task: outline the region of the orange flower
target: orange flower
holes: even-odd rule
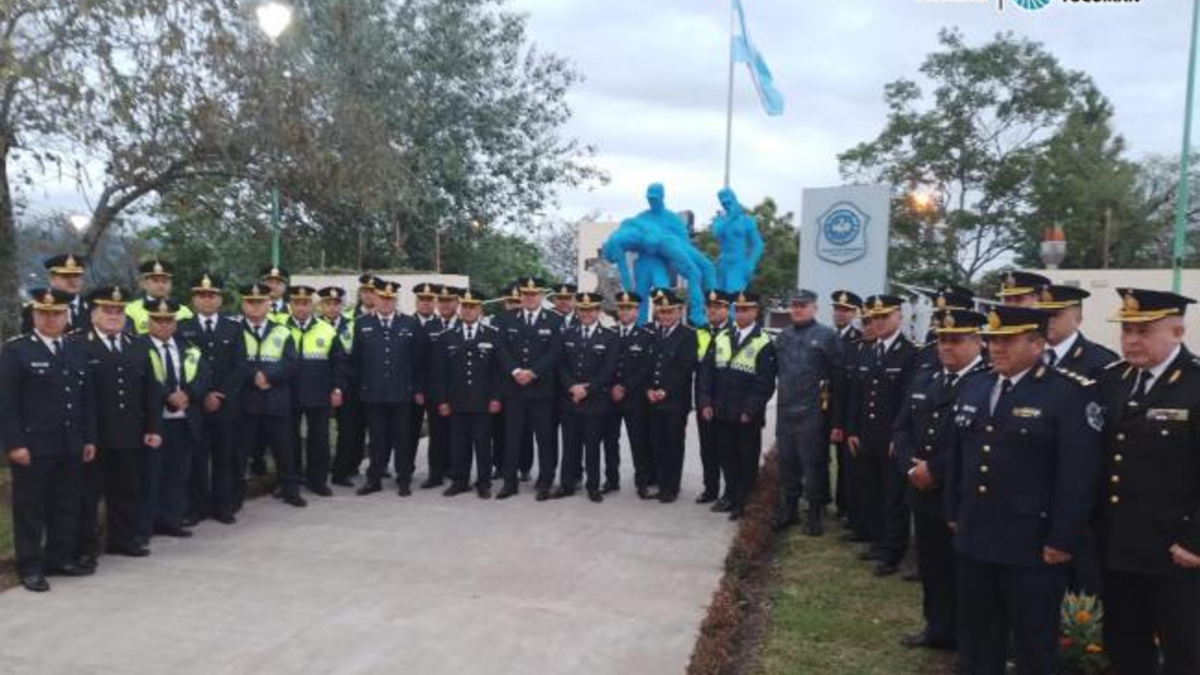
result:
[[[1081,610],[1076,613],[1075,619],[1078,622],[1076,623],[1085,624],[1091,621],[1091,617],[1090,613],[1086,610]]]
[[[1085,649],[1086,652],[1094,654],[1102,652],[1103,648],[1099,645],[1095,643],[1089,643]]]
[[[1065,648],[1069,647],[1073,645],[1073,640],[1069,637],[1063,637],[1061,640],[1061,646]]]

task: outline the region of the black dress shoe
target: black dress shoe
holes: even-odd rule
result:
[[[507,499],[518,494],[519,491],[516,483],[510,483],[506,482],[500,491],[496,496],[497,500],[502,500]]]
[[[880,562],[875,568],[873,572],[876,577],[883,577],[890,576],[896,573],[899,567],[896,564],[888,562]]]
[[[657,498],[659,502],[665,504],[669,504],[674,502],[678,499],[678,494],[673,492],[660,492]]]
[[[731,511],[733,507],[731,502],[723,498],[719,498],[710,508],[710,510],[715,513],[726,513]]]
[[[346,477],[342,477],[334,477],[331,479],[331,483],[338,486],[345,487],[354,487],[354,482],[350,478]]]
[[[132,544],[125,546],[110,546],[106,548],[106,553],[110,555],[116,555],[128,557],[146,557],[150,555],[150,550],[147,548],[138,544]]]
[[[639,498],[643,500],[647,500],[653,498],[648,488],[646,487],[639,487],[636,489],[636,493]]]
[[[430,477],[420,484],[419,489],[425,490],[440,487],[444,484],[444,480],[440,478]]]
[[[189,515],[182,518],[180,525],[185,528],[193,528],[205,519],[203,516],[195,515]]]
[[[696,498],[695,503],[700,504],[705,504],[714,502],[718,499],[718,495],[714,492],[704,491]]]
[[[321,486],[309,487],[308,489],[312,494],[323,497],[330,497],[334,495],[332,491],[328,486]]]
[[[576,491],[575,489],[569,489],[560,485],[551,492],[551,499],[560,499],[572,497]]]
[[[193,536],[192,532],[181,527],[177,526],[157,526],[153,529],[155,534],[175,538],[189,538]]]
[[[20,580],[21,584],[26,590],[39,593],[50,591],[50,586],[44,575],[40,573],[34,573],[22,576]]]
[[[442,494],[446,497],[453,497],[465,493],[470,492],[470,487],[461,483],[452,483]]]
[[[356,495],[363,496],[379,492],[381,492],[382,487],[379,481],[372,481],[370,480],[356,490]]]
[[[737,521],[741,519],[744,515],[744,510],[740,507],[732,507],[729,511],[728,520],[733,521]]]
[[[412,493],[410,483],[405,482],[398,484],[397,488],[397,492],[400,497],[409,497]]]
[[[76,577],[89,576],[94,573],[94,569],[88,569],[81,566],[74,562],[70,562],[59,565],[46,566],[43,572],[43,576],[53,576]]]
[[[231,525],[236,523],[236,517],[232,514],[215,514],[213,518],[216,521],[222,524]]]
[[[300,508],[307,507],[307,502],[297,493],[290,493],[283,496],[283,501],[287,504],[294,507]]]
[[[602,488],[602,493],[606,494],[618,492],[621,490],[619,483],[606,481]]]
[[[538,488],[535,495],[535,500],[539,502],[547,501],[553,497],[550,490],[546,488]]]
[[[808,536],[815,537],[824,535],[824,527],[822,521],[822,510],[818,508],[808,510],[804,526],[804,533]]]
[[[864,536],[857,533],[852,532],[844,534],[840,537],[840,541],[851,543],[865,543],[869,541],[869,537]]]
[[[594,503],[601,503],[603,500],[603,494],[601,490],[593,489],[588,490],[588,499]]]
[[[531,479],[531,475],[529,471],[520,471],[519,478],[520,482],[529,482]]]
[[[492,495],[490,486],[477,486],[476,489],[477,496],[481,499],[486,500],[491,499]]]

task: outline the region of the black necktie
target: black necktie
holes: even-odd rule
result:
[[[526,317],[527,324],[529,327],[533,327],[535,323],[535,315],[531,312],[527,312]]]
[[[1140,369],[1137,373],[1135,380],[1134,386],[1131,392],[1128,405],[1137,407],[1149,388],[1150,380],[1150,373],[1144,369]]]
[[[473,336],[474,330],[473,326],[468,326],[466,330],[466,340],[469,342],[473,340]]]
[[[118,339],[116,336],[109,336],[110,349],[113,354],[120,354],[120,349]]]
[[[173,350],[170,343],[164,343],[163,346],[165,372],[165,382],[166,388],[170,391],[174,391],[178,386],[178,378],[175,371],[175,363],[172,354]]]
[[[947,373],[945,377],[945,386],[948,388],[953,388],[959,376],[955,373]]]
[[[51,342],[52,347],[51,351],[52,351],[53,356],[57,357],[61,355],[61,344],[59,340],[56,339]]]
[[[214,328],[213,324],[213,320],[211,318],[205,320],[205,330],[206,334],[211,336],[213,332]]]
[[[1045,361],[1048,366],[1053,367],[1056,363],[1058,359],[1057,351],[1053,349],[1046,349],[1046,357]]]
[[[994,413],[1011,389],[1013,385],[1011,380],[1007,378],[1002,378],[1000,391],[995,403],[992,408],[992,412]]]

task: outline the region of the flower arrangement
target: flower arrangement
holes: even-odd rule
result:
[[[1061,613],[1061,647],[1062,665],[1066,672],[1075,675],[1102,675],[1108,672],[1109,666],[1102,642],[1101,628],[1103,617],[1103,608],[1098,599],[1092,596],[1069,593],[1064,598]]]

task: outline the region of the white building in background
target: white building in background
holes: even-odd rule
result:
[[[604,242],[619,225],[619,222],[585,222],[580,227],[578,234],[577,274],[578,288],[582,291],[597,291],[598,277],[592,270],[592,266],[597,259],[601,259],[599,251]]]
[[[1170,290],[1172,285],[1172,271],[1167,269],[1058,269],[1054,270],[1034,270],[1052,279],[1056,284],[1075,286],[1088,291],[1092,295],[1083,304],[1084,321],[1081,329],[1088,338],[1102,344],[1119,353],[1120,324],[1107,321],[1120,308],[1120,299],[1115,289],[1125,287]],[[1187,336],[1184,341],[1193,349],[1200,348],[1200,304],[1188,309],[1185,318]],[[1200,300],[1200,270],[1184,269],[1180,293],[1185,296]]]

